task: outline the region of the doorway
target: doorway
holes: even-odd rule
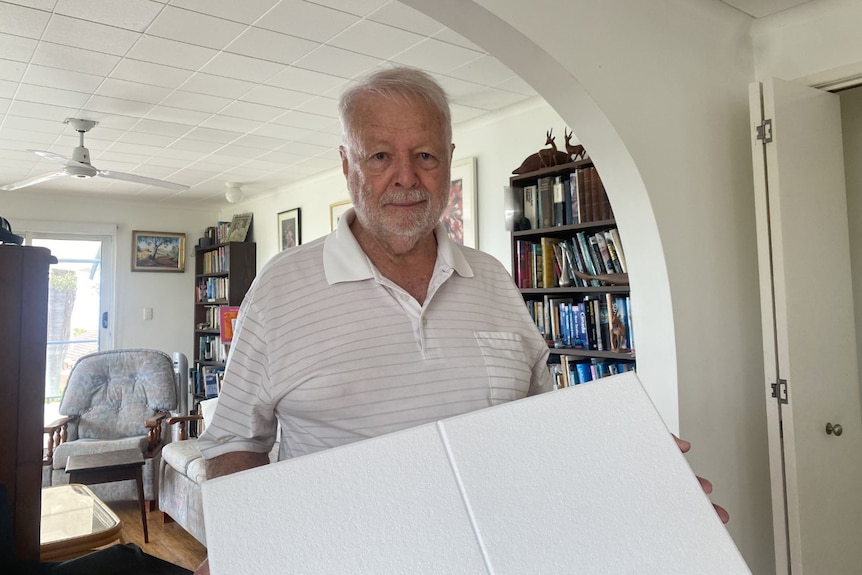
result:
[[[68,375],[72,367],[81,356],[99,351],[111,349],[113,332],[111,312],[113,285],[113,235],[75,233],[25,232],[25,244],[47,248],[58,261],[49,268],[48,312],[44,416],[46,425],[58,418],[59,405]]]

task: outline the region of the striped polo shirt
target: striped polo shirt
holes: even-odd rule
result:
[[[348,226],[356,215],[349,210],[331,235],[277,254],[261,270],[242,303],[214,418],[197,442],[205,457],[211,458],[233,451],[269,452],[275,442],[277,425],[281,425],[280,461],[476,410],[549,390],[553,386],[546,365],[549,350],[529,316],[521,296],[505,268],[490,255],[452,243],[441,225],[435,230],[438,246],[437,260],[424,305],[379,273],[358,245]]]

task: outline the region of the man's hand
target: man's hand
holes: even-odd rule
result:
[[[679,448],[682,453],[687,453],[691,448],[690,442],[681,439],[674,435],[673,436]],[[713,489],[711,482],[704,478],[698,476],[697,478],[704,492],[708,495],[712,493]],[[729,513],[723,508],[713,503],[713,505],[719,517],[724,524],[728,523],[729,519]]]

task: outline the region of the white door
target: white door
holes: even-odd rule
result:
[[[772,80],[751,85],[750,95],[765,368],[777,573],[794,575],[859,574],[862,564],[862,425],[853,306],[840,105],[836,95],[789,82]],[[773,142],[765,144],[754,135],[763,118],[772,122],[764,131]],[[786,380],[786,392],[779,386],[779,398],[772,398],[772,384]]]

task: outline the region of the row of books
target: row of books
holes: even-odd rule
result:
[[[193,389],[196,396],[203,396],[210,398],[218,396],[221,389],[221,385],[224,374],[224,368],[217,366],[201,366],[196,370]]]
[[[634,348],[632,311],[630,296],[618,295],[608,293],[600,296],[594,295],[585,296],[580,302],[570,297],[555,297],[546,295],[542,300],[527,300],[528,310],[539,331],[551,347],[560,348],[622,352],[633,352]]]
[[[594,232],[580,231],[567,239],[544,236],[537,241],[525,240],[516,240],[515,281],[519,288],[584,287],[601,285],[600,280],[587,280],[576,276],[575,270],[587,275],[610,274],[627,274],[627,267],[624,253],[617,228],[613,227],[606,230]]]
[[[203,335],[198,338],[198,360],[203,361],[224,362],[227,355],[225,345],[220,336],[212,334]]]
[[[202,279],[197,283],[195,297],[197,302],[211,302],[228,299],[229,294],[229,283],[228,278],[222,277],[212,277]],[[218,326],[218,321],[211,325]]]
[[[227,273],[230,271],[229,266],[229,246],[222,246],[215,250],[208,251],[198,255],[202,260],[202,265],[201,269],[203,274],[222,273]]]
[[[226,243],[229,235],[229,230],[230,222],[226,221],[220,221],[214,226],[210,226],[205,229],[204,236],[212,240],[213,245],[214,244]]]
[[[595,358],[588,360],[562,355],[560,363],[551,363],[548,367],[554,380],[554,389],[560,389],[580,384],[625,372],[635,370],[635,362],[614,362],[607,360],[600,360]]]
[[[613,212],[600,176],[593,166],[579,168],[564,176],[547,176],[538,178],[537,183],[523,186],[523,204],[524,216],[530,223],[530,229],[536,229],[613,219]]]

